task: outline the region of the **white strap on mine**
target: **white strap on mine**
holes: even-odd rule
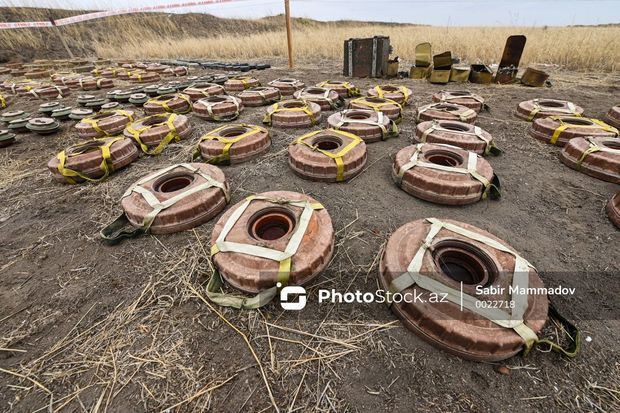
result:
[[[201,99],[200,102],[205,105],[206,108],[209,115],[212,117],[216,116],[213,112],[213,107],[224,102],[211,102],[205,101]],[[240,108],[239,102],[235,97],[231,96],[218,96],[224,98],[228,101],[233,103],[236,107],[236,111],[239,112]]]
[[[523,317],[528,306],[528,295],[517,293],[523,289],[527,290],[529,283],[529,270],[534,268],[529,262],[503,244],[493,239],[453,224],[441,221],[435,218],[426,218],[431,225],[424,241],[414,256],[407,268],[407,272],[399,276],[392,281],[389,288],[391,292],[400,292],[416,284],[427,291],[447,294],[446,298],[456,304],[460,304],[468,310],[485,318],[502,327],[514,329],[528,344],[537,340],[537,336],[533,330],[524,324]],[[479,300],[473,296],[463,293],[427,276],[420,273],[425,253],[431,246],[433,240],[442,228],[484,244],[502,252],[509,253],[515,257],[515,264],[512,283],[514,293],[512,299],[515,304],[511,314],[497,308],[488,308],[478,305]]]
[[[212,187],[216,187],[222,190],[225,196],[226,201],[229,202],[229,194],[224,184],[214,179],[199,169],[185,163],[170,166],[145,177],[140,180],[127,189],[121,198],[122,199],[129,196],[134,192],[141,195],[153,210],[144,218],[141,226],[148,229],[156,217],[161,211],[174,205],[181,200],[189,196],[201,191]],[[179,167],[187,169],[192,173],[198,174],[207,181],[162,202],[153,193],[142,186],[146,182],[163,175]]]
[[[323,98],[329,102],[330,106],[333,106],[334,104],[334,103],[333,99],[329,97],[330,93],[332,89],[326,88],[326,89],[324,93]]]
[[[469,174],[474,178],[483,184],[486,189],[491,184],[488,180],[477,172],[477,165],[478,155],[473,152],[468,152],[467,168],[463,168],[440,165],[423,161],[419,159],[419,154],[421,153],[421,149],[427,144],[422,143],[416,145],[416,150],[412,155],[409,161],[400,168],[397,176],[400,182],[407,171],[417,166],[449,172],[452,172],[462,174]],[[455,146],[444,144],[433,144],[453,149],[461,149]]]
[[[450,113],[458,116],[461,121],[465,121],[469,115],[477,113],[474,110],[469,108],[461,113],[456,113],[435,108],[438,106],[444,104],[443,102],[435,102],[418,108],[416,119],[419,123],[420,119],[420,114],[426,111],[433,109],[444,112]]]
[[[281,251],[256,245],[247,244],[225,241],[226,237],[253,200],[264,200],[276,203],[282,203],[282,201],[264,197],[249,197],[240,207],[235,210],[225,224],[223,229],[216,241],[215,244],[220,252],[236,252],[268,259],[279,262],[287,259],[293,256],[297,251],[305,233],[314,210],[309,201],[285,201],[286,204],[304,208],[297,224],[297,226],[284,251]]]
[[[597,143],[591,136],[587,138],[589,145],[590,148],[595,148],[596,150],[595,151],[605,152],[617,154],[620,154],[620,149],[616,149],[605,146],[602,146]],[[617,139],[615,138],[611,138],[615,140]]]
[[[375,113],[377,114],[377,121],[358,119],[345,119],[344,117],[351,111],[355,111],[355,109],[349,109],[341,111],[341,119],[336,126],[336,130],[346,124],[366,124],[370,125],[377,126],[381,129],[384,135],[388,133],[385,125],[383,124],[384,120],[384,113],[380,111]]]
[[[441,91],[440,100],[445,101],[453,100],[463,98],[470,98],[475,100],[482,104],[484,103],[484,99],[481,97],[470,93],[469,95],[461,96],[457,96],[453,95],[452,96],[450,91]]]
[[[433,121],[432,125],[425,131],[423,133],[421,139],[422,142],[426,142],[429,135],[434,131],[440,131],[453,134],[464,135],[469,135],[474,136],[485,142],[487,147],[491,144],[491,139],[486,138],[483,134],[482,128],[475,126],[473,132],[467,131],[457,131],[445,128],[442,127],[437,121]]]
[[[567,101],[566,103],[567,107],[566,109],[562,108],[550,108],[553,112],[558,113],[563,113],[575,115],[576,113],[577,115],[575,103]],[[544,107],[539,104],[539,99],[533,99],[535,108],[534,110],[537,112],[546,110],[545,109],[545,107]]]

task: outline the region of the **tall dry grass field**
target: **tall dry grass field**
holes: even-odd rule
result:
[[[497,62],[502,52],[505,40],[510,34],[525,34],[528,40],[523,58],[524,63],[556,64],[571,69],[584,68],[609,71],[618,70],[620,63],[620,27],[590,28],[585,27],[565,28],[475,28],[453,27],[448,28],[432,27],[391,27],[368,25],[356,27],[340,27],[333,25],[328,27],[297,28],[293,34],[295,55],[302,59],[324,58],[339,59],[343,52],[343,41],[351,37],[364,37],[380,34],[389,35],[396,54],[408,61],[414,60],[416,43],[428,41],[432,44],[434,52],[450,51],[470,63],[490,63]],[[120,47],[106,42],[96,42],[94,47],[98,54],[104,57],[205,57],[234,58],[258,58],[272,56],[286,56],[286,37],[283,29],[269,32],[243,35],[225,34],[209,39],[192,36],[177,38],[154,33],[141,39],[131,39]]]
[[[297,59],[304,60],[321,59],[341,59],[343,41],[351,37],[366,37],[378,34],[390,36],[396,54],[408,62],[412,62],[416,44],[427,41],[432,43],[434,54],[449,50],[468,63],[498,63],[506,37],[512,34],[525,34],[528,40],[523,58],[524,64],[554,64],[569,69],[585,69],[615,71],[620,67],[620,26],[564,27],[533,28],[523,27],[440,27],[343,22],[324,23],[305,19],[294,19],[293,32],[294,48]],[[93,54],[107,58],[190,58],[217,59],[264,59],[286,56],[286,38],[283,18],[279,16],[254,20],[228,20],[200,14],[172,15],[158,13],[121,16],[61,28],[72,48],[83,54]],[[0,38],[0,49],[14,50],[37,49],[45,58],[45,49],[58,40],[56,33],[48,29],[2,31]],[[22,20],[45,18],[51,12],[40,9],[20,9],[13,17]]]

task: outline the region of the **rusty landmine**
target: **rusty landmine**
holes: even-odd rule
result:
[[[196,227],[212,219],[224,209],[227,203],[227,184],[224,174],[217,166],[201,163],[192,163],[188,165],[197,171],[188,169],[182,165],[177,165],[173,169],[166,168],[141,179],[132,185],[121,201],[121,205],[130,224],[136,227],[142,227],[148,215],[153,212],[153,208],[140,193],[130,190],[137,185],[150,192],[160,203],[187,193],[189,194],[167,208],[162,210],[157,214],[149,228],[149,232],[155,234],[166,234],[182,231]],[[206,186],[208,181],[203,174],[223,185],[224,189],[214,186]],[[203,189],[195,190],[200,185]]]
[[[439,102],[423,106],[418,108],[416,118],[418,122],[434,120],[454,120],[472,124],[475,123],[477,116],[477,112],[470,108],[461,105],[450,103]]]
[[[607,204],[606,209],[609,218],[616,227],[620,230],[620,190],[611,198]]]
[[[530,121],[543,117],[564,115],[575,116],[581,116],[583,113],[583,108],[569,101],[552,99],[534,99],[519,103],[515,114],[518,118]]]
[[[83,118],[80,122],[75,125],[78,134],[83,138],[96,138],[106,136],[113,136],[121,133],[128,124],[134,120],[134,112],[125,110],[114,110],[110,111],[103,111],[91,116]]]
[[[251,107],[255,107],[269,105],[275,103],[281,99],[281,93],[279,89],[271,86],[266,87],[256,87],[244,90],[237,95],[238,98],[242,100],[244,106]]]
[[[305,86],[304,82],[297,79],[287,78],[281,78],[270,81],[267,85],[279,89],[282,96],[292,96],[295,92],[304,88]]]
[[[455,146],[482,155],[488,154],[494,146],[491,134],[479,127],[467,123],[456,121],[434,120],[419,123],[416,127],[415,138],[418,142],[422,142],[444,144]]]
[[[499,184],[488,161],[476,154],[454,146],[427,143],[407,146],[399,151],[395,156],[392,169],[392,176],[397,185],[406,192],[413,196],[430,202],[447,205],[464,205],[478,202],[486,196],[487,192],[498,188]],[[475,170],[477,177],[467,172],[471,157],[476,157]]]
[[[596,178],[617,184],[620,184],[620,139],[608,137],[591,137],[581,138],[573,138],[566,144],[560,154],[560,158],[563,163],[571,168]]]
[[[88,91],[114,87],[114,80],[107,78],[103,78],[88,77],[84,78],[78,78],[78,85],[81,90]]]
[[[605,117],[605,121],[610,125],[618,129],[620,129],[620,106],[613,106],[609,111]]]
[[[320,107],[322,112],[325,111],[334,110],[343,108],[345,104],[345,100],[340,96],[336,90],[332,89],[313,86],[315,87],[309,87],[296,91],[293,95],[295,99],[300,99],[312,102],[318,104]]]
[[[367,94],[372,97],[375,97],[387,99],[394,101],[403,106],[409,105],[412,97],[412,90],[404,86],[400,85],[389,84],[387,85],[379,85],[372,88],[368,89]]]
[[[141,72],[137,73],[132,73],[128,75],[127,80],[133,83],[147,83],[156,82],[160,80],[160,76],[155,72]]]
[[[383,112],[388,117],[398,123],[402,120],[402,114],[403,110],[401,105],[397,102],[390,99],[370,96],[371,97],[362,97],[354,99],[349,102],[349,108],[354,109],[371,109],[378,112]]]
[[[161,113],[171,113],[184,114],[190,112],[192,109],[192,105],[190,99],[187,95],[180,93],[174,93],[170,94],[158,96],[148,99],[143,106],[144,110],[147,115],[151,115]]]
[[[192,128],[188,118],[184,115],[170,114],[166,113],[148,116],[140,119],[128,125],[123,132],[124,136],[131,138],[135,141],[135,144],[140,146],[144,145],[149,151],[159,146],[164,139],[172,137],[180,140],[185,139],[191,134]]]
[[[221,95],[225,95],[226,93],[223,87],[220,85],[212,83],[205,83],[198,86],[191,86],[183,90],[183,93],[189,96],[192,102],[194,102],[202,98],[213,96]]]
[[[398,130],[392,120],[381,112],[376,112],[370,109],[347,109],[330,115],[328,119],[328,123],[331,128],[355,134],[361,138],[367,143],[375,142],[386,139],[389,137],[398,135]]]
[[[259,80],[250,76],[234,76],[227,79],[224,84],[226,91],[236,92],[260,86]]]
[[[560,116],[553,116],[535,119],[529,129],[528,134],[536,139],[546,143],[554,144],[561,147],[565,146],[571,139],[578,137],[585,137],[589,136],[600,137],[618,137],[619,131],[613,127],[601,121],[584,117],[578,117],[566,115]]]
[[[239,124],[233,124],[218,128],[207,133],[200,138],[200,142],[198,146],[201,157],[208,163],[215,164],[239,164],[250,160],[267,151],[271,145],[271,138],[267,129],[255,125]]]
[[[447,102],[461,105],[472,109],[476,111],[476,112],[480,112],[484,106],[484,99],[479,95],[475,94],[471,91],[465,90],[451,91],[443,90],[431,96],[434,102]]]
[[[102,178],[106,173],[100,168],[104,159],[103,157],[102,146],[109,145],[109,159],[108,163],[111,167],[112,171],[116,171],[125,167],[137,159],[140,153],[130,138],[119,139],[119,137],[106,137],[106,138],[84,141],[69,147],[49,161],[47,166],[51,173],[53,179],[61,183],[78,183],[86,181],[88,179],[78,175],[82,175],[92,180],[96,180]],[[73,171],[79,174],[77,175],[72,173]]]
[[[274,127],[289,128],[306,128],[318,124],[321,118],[321,111],[320,106],[314,103],[300,99],[292,99],[276,103],[268,108],[263,122]]]
[[[338,93],[341,98],[350,98],[354,97],[361,96],[360,90],[353,84],[347,81],[337,81],[329,80],[317,84],[316,86],[319,87],[326,88],[334,90]]]
[[[255,195],[255,199],[243,201],[228,209],[216,223],[211,236],[211,245],[229,242],[248,245],[260,246],[280,251],[285,249],[299,225],[300,217],[307,201],[309,207],[318,203],[315,199],[303,194],[286,191],[273,191]],[[333,254],[334,242],[334,231],[329,213],[323,208],[313,210],[298,248],[291,258],[292,264],[287,285],[305,285],[317,277],[327,266]],[[277,285],[280,262],[240,252],[217,252],[213,257],[213,262],[224,279],[235,288],[250,293],[255,293]],[[239,208],[245,208],[228,233],[223,233],[223,239],[219,239],[225,226],[231,217]],[[291,204],[291,202],[301,202],[301,204]]]
[[[49,99],[62,98],[66,96],[70,95],[70,88],[63,86],[51,85],[53,86],[46,86],[38,88],[33,89],[27,92],[27,95],[37,99]]]
[[[240,98],[227,95],[220,95],[200,99],[194,103],[193,109],[195,116],[205,119],[215,121],[230,121],[238,118],[243,108],[243,104]]]
[[[297,139],[290,144],[288,150],[289,158],[288,162],[291,169],[299,176],[308,180],[324,182],[340,182],[349,180],[360,173],[366,164],[367,158],[366,146],[363,140],[357,136],[350,133],[332,129],[328,129],[309,133]]]
[[[429,241],[428,236],[432,222],[438,222],[433,217],[407,223],[396,230],[389,238],[380,261],[379,278],[381,288],[403,294],[418,294],[421,300],[393,302],[391,309],[409,330],[436,347],[469,360],[492,362],[510,358],[523,350],[525,340],[512,329],[503,327],[466,308],[462,309],[459,304],[448,300],[439,303],[430,299],[433,292],[414,284],[401,290],[391,286],[395,280],[406,272],[418,251],[422,251],[421,261],[415,267],[415,273],[433,280],[449,288],[460,290],[474,299],[485,302],[511,299],[512,294],[506,292],[512,284],[517,252],[498,237],[474,226],[453,220],[443,219],[444,226]],[[548,314],[548,302],[546,294],[530,295],[523,317],[525,324],[537,333],[544,327]],[[534,267],[529,267],[527,286],[534,288],[543,288],[543,283]],[[463,230],[486,238],[503,246],[507,250],[503,251],[463,234]],[[486,287],[493,287],[505,293],[494,293]],[[430,245],[426,250],[421,250],[426,242]],[[482,294],[477,292],[476,287],[481,287]]]

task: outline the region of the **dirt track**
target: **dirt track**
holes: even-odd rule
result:
[[[308,411],[484,411],[549,410],[619,411],[620,380],[618,304],[620,259],[620,232],[608,220],[602,208],[619,186],[591,178],[561,165],[557,149],[526,136],[528,124],[512,116],[518,102],[537,97],[568,99],[584,107],[587,115],[599,118],[619,100],[620,76],[556,73],[552,89],[534,89],[517,86],[467,86],[486,99],[492,111],[480,114],[478,125],[492,133],[504,155],[488,158],[502,181],[503,195],[501,201],[483,201],[467,207],[446,207],[420,201],[399,190],[390,179],[391,156],[409,142],[415,126],[409,107],[398,138],[368,145],[368,169],[348,184],[321,184],[297,178],[287,167],[286,146],[297,133],[273,129],[273,145],[269,153],[249,163],[223,168],[233,192],[231,206],[249,194],[272,190],[290,190],[308,193],[326,205],[337,230],[335,259],[310,289],[310,305],[301,313],[283,312],[277,302],[255,312],[216,309],[198,298],[210,273],[207,251],[213,222],[187,232],[164,236],[145,236],[108,248],[98,239],[98,229],[120,212],[117,201],[127,187],[144,174],[175,162],[186,161],[200,135],[217,125],[194,118],[192,140],[169,146],[159,157],[143,157],[102,184],[67,186],[51,182],[46,161],[64,147],[79,140],[72,130],[73,122],[65,122],[62,133],[46,137],[22,133],[17,144],[0,151],[0,346],[26,352],[0,351],[0,368],[29,376],[30,380],[0,373],[0,411],[28,412],[47,409],[53,393],[53,408],[65,411],[155,412],[178,404],[178,411],[261,411],[272,406],[265,384],[243,334],[259,358],[279,410]],[[540,270],[545,285],[577,287],[577,296],[555,300],[562,311],[577,323],[587,337],[581,355],[573,361],[540,351],[506,360],[511,375],[498,374],[492,365],[465,361],[435,349],[403,328],[385,306],[316,308],[311,295],[318,288],[375,291],[378,254],[392,231],[408,221],[431,216],[450,218],[476,225],[507,241]],[[331,78],[340,78],[337,64],[325,63],[290,72],[281,68],[259,73],[263,83],[285,74],[312,84]],[[414,91],[414,106],[431,102],[431,95],[443,87],[403,79]],[[265,108],[246,109],[239,120],[259,124]],[[15,101],[11,107],[35,111],[40,102]],[[359,79],[355,83],[364,90],[375,83]],[[75,92],[66,100],[74,104]]]

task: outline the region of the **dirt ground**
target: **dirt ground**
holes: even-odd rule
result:
[[[232,206],[249,194],[273,190],[306,192],[323,203],[331,215],[336,232],[336,254],[326,271],[310,286],[309,306],[303,312],[286,312],[275,302],[257,312],[222,309],[204,301],[204,288],[212,270],[209,263],[209,237],[215,220],[193,230],[165,236],[143,236],[112,247],[102,244],[97,231],[120,212],[118,201],[124,190],[141,176],[172,163],[187,161],[198,137],[218,125],[191,117],[195,129],[191,139],[168,147],[159,157],[144,156],[100,185],[63,185],[53,182],[45,164],[57,151],[79,140],[73,129],[74,121],[65,122],[61,133],[45,137],[20,133],[18,143],[0,152],[0,411],[133,412],[270,411],[310,411],[395,412],[416,411],[620,411],[619,306],[620,234],[604,213],[605,202],[620,188],[565,167],[558,159],[559,149],[532,139],[526,133],[529,124],[512,115],[519,101],[540,97],[568,99],[584,107],[587,115],[600,118],[619,100],[620,75],[554,72],[552,88],[466,85],[486,99],[492,110],[481,113],[478,124],[494,136],[504,155],[488,158],[502,182],[503,198],[463,207],[438,206],[409,196],[394,185],[389,175],[393,154],[409,143],[415,127],[411,107],[431,102],[432,93],[442,89],[463,89],[463,85],[434,86],[424,81],[396,80],[413,88],[414,97],[397,138],[368,145],[368,168],[349,183],[328,184],[306,181],[294,175],[287,166],[286,146],[300,132],[272,129],[273,145],[269,153],[243,165],[222,167],[232,188]],[[317,305],[313,295],[319,287],[345,291],[377,289],[377,265],[382,246],[395,229],[409,221],[430,216],[455,219],[478,226],[504,239],[538,268],[546,285],[576,287],[576,296],[556,298],[557,307],[578,325],[585,337],[581,354],[572,361],[537,349],[526,358],[518,356],[497,365],[465,361],[436,349],[405,329],[384,304],[357,307]],[[316,62],[288,72],[283,66],[257,73],[263,83],[286,74],[312,84],[331,78],[341,79],[338,63]],[[245,108],[240,121],[260,124],[265,108]],[[9,108],[35,111],[41,102],[18,99]],[[354,80],[364,90],[376,83],[370,79]],[[499,374],[499,366],[507,366],[509,374]],[[66,101],[75,104],[76,91]]]

